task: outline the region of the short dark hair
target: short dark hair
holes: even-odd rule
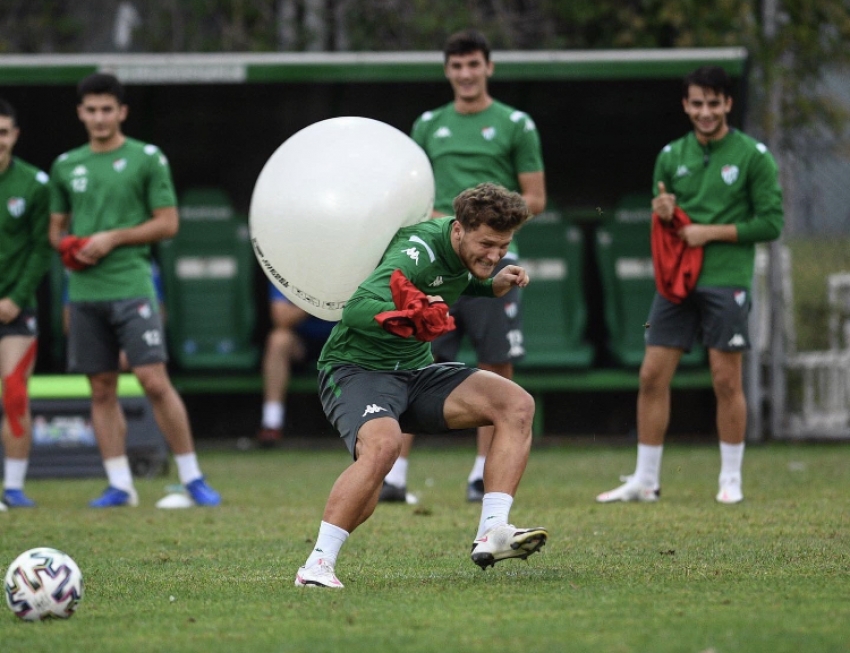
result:
[[[120,104],[124,104],[124,89],[122,85],[114,75],[106,73],[95,73],[86,77],[80,81],[77,87],[77,98],[78,104],[82,103],[85,96],[92,94],[99,95],[106,94],[114,96]]]
[[[0,116],[5,116],[10,118],[13,124],[13,125],[17,126],[17,117],[16,112],[12,104],[4,99],[0,98]]]
[[[687,98],[689,94],[689,87],[693,85],[698,87],[712,89],[717,95],[723,95],[727,98],[732,98],[732,82],[727,72],[722,68],[718,66],[708,65],[699,68],[686,75],[683,80],[682,98]]]
[[[454,200],[453,207],[456,219],[465,230],[474,230],[483,224],[498,232],[516,231],[530,216],[527,204],[520,194],[510,191],[495,183],[487,182],[461,192]]]
[[[480,32],[474,29],[468,29],[452,34],[447,40],[443,50],[444,56],[444,62],[448,62],[449,57],[453,55],[464,55],[476,52],[482,52],[487,63],[490,59],[490,46],[485,36]]]

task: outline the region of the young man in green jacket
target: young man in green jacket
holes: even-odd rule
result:
[[[656,501],[660,494],[660,468],[665,433],[669,422],[671,380],[683,352],[689,350],[697,336],[707,348],[717,404],[717,425],[721,458],[717,502],[735,504],[743,499],[741,474],[746,424],[746,401],[743,390],[742,369],[743,352],[750,348],[748,319],[756,243],[778,239],[783,225],[782,197],[775,160],[764,145],[728,125],[727,117],[732,107],[731,80],[722,68],[707,65],[684,77],[682,105],[694,128],[689,134],[665,146],[656,160],[653,182],[657,192],[651,207],[661,220],[670,221],[678,205],[693,222],[680,230],[679,236],[689,247],[704,247],[703,263],[695,290],[678,305],[656,294],[649,313],[645,356],[641,367],[637,409],[638,450],[636,470],[621,486],[597,496],[598,502],[635,501]]]
[[[0,100],[0,355],[0,371],[3,403],[2,440],[4,451],[4,486],[0,510],[35,506],[35,502],[23,492],[32,440],[31,421],[27,385],[35,363],[37,346],[36,289],[50,265],[52,253],[48,239],[49,207],[48,177],[46,173],[12,155],[19,133],[15,110],[6,100]]]
[[[447,308],[462,295],[498,297],[529,282],[524,268],[510,264],[491,278],[493,271],[507,251],[514,233],[529,216],[523,197],[494,184],[482,184],[459,195],[454,203],[455,217],[438,218],[401,229],[388,246],[379,265],[351,296],[319,359],[319,385],[324,411],[347,445],[355,460],[338,478],[328,498],[315,547],[296,577],[295,586],[343,587],[334,570],[337,556],[348,535],[374,512],[385,475],[398,457],[402,443],[402,430],[431,433],[493,424],[494,435],[484,472],[485,491],[477,534],[472,547],[472,560],[484,569],[505,558],[525,558],[545,544],[548,532],[540,527],[521,529],[508,524],[509,512],[530,451],[534,402],[530,395],[512,381],[493,373],[454,363],[435,364],[429,342],[454,328]]]

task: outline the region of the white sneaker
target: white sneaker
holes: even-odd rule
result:
[[[719,491],[715,499],[720,503],[727,504],[735,504],[741,502],[743,498],[741,487],[741,479],[739,475],[738,477],[724,478],[720,479],[719,484]]]
[[[490,529],[472,543],[471,559],[484,570],[489,566],[493,566],[498,561],[511,558],[519,558],[525,560],[528,556],[537,551],[545,544],[548,537],[548,531],[541,527],[519,529],[509,524],[504,524]]]
[[[654,502],[658,500],[660,496],[660,487],[650,487],[642,485],[633,475],[629,476],[621,476],[620,479],[624,484],[612,490],[600,494],[596,497],[596,501],[602,503],[619,502],[617,501],[628,502],[634,501],[641,502]]]
[[[1,501],[0,502],[0,512],[4,512],[8,510],[7,506]]]
[[[321,559],[309,567],[302,566],[298,571],[294,584],[298,587],[313,587],[336,588],[343,588],[344,586],[335,575],[334,566]]]

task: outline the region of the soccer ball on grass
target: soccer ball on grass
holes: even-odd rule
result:
[[[29,621],[34,621],[52,618],[69,618],[76,610],[83,594],[83,579],[79,568],[72,558],[61,551],[52,548],[38,547],[24,552],[13,561],[6,574],[4,585],[6,600],[9,607],[19,618]]]

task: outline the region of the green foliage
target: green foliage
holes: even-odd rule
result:
[[[661,503],[597,505],[592,498],[634,465],[634,447],[561,445],[535,448],[511,515],[518,525],[544,524],[552,531],[548,546],[525,562],[508,560],[482,573],[467,557],[481,508],[463,501],[472,448],[430,449],[425,437],[411,459],[410,489],[420,494],[419,506],[384,505],[348,540],[336,569],[347,588],[337,591],[293,587],[294,574],[311,549],[329,487],[350,459],[340,444],[330,451],[211,452],[201,457],[204,470],[226,499],[220,508],[167,511],[152,508],[169,479],[139,480],[140,508],[94,511],[84,505],[104,487],[102,479],[30,480],[27,488],[40,507],[1,514],[0,569],[25,549],[44,544],[68,551],[80,565],[87,585],[79,611],[71,620],[26,624],[2,608],[0,626],[4,653],[150,651],[210,653],[215,651],[406,652],[523,650],[644,652],[745,651],[755,653],[846,650],[850,639],[846,482],[847,445],[749,447],[745,462],[745,503],[733,507],[715,504],[718,457],[716,444],[666,447]]]

